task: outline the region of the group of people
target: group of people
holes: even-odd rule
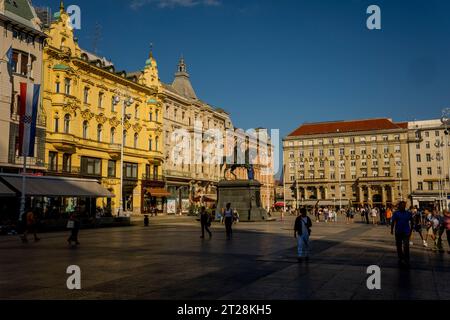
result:
[[[325,223],[332,222],[337,222],[337,218],[338,212],[335,208],[331,207],[320,207],[316,206],[315,208],[314,206],[314,215],[317,223],[318,222],[322,221],[321,220],[322,215]]]
[[[233,232],[232,228],[233,224],[239,221],[239,216],[236,210],[231,207],[231,203],[227,203],[225,208],[222,209],[220,221],[225,225],[227,240],[231,240],[232,238]],[[210,227],[213,219],[210,213],[209,214],[204,206],[200,210],[200,218],[202,234],[201,236],[202,240],[205,236],[205,232],[208,233],[210,239],[212,236],[212,232],[210,231]]]
[[[446,233],[449,249],[448,253],[450,254],[450,211],[446,210],[443,216],[437,210],[426,209],[422,211],[416,207],[412,207],[407,211],[405,201],[400,201],[396,209],[391,206],[382,209],[374,207],[350,208],[346,208],[347,223],[358,213],[364,217],[364,220],[368,220],[369,214],[372,218],[372,224],[376,223],[376,218],[383,216],[384,218],[382,223],[390,226],[392,235],[395,235],[395,240],[400,267],[409,267],[410,261],[410,248],[413,244],[413,234],[417,233],[420,237],[424,247],[428,247],[428,242],[430,238],[433,243],[433,251],[444,253],[442,236]],[[300,208],[298,216],[295,221],[294,230],[294,235],[297,240],[298,262],[308,260],[310,252],[310,240],[312,222],[308,215],[306,208]],[[318,223],[320,220],[320,214],[327,212],[326,208],[320,208],[315,207],[313,213]],[[426,232],[423,231],[425,227]]]
[[[35,210],[31,208],[27,209],[19,222],[21,226],[21,235],[20,237],[23,243],[28,243],[28,234],[32,234],[35,242],[41,241],[37,234],[39,223],[39,217]],[[76,245],[76,246],[81,244],[78,240],[78,234],[80,229],[81,223],[79,218],[75,212],[74,212],[69,215],[67,225],[67,229],[70,229],[70,235],[67,241],[70,246]]]
[[[396,244],[400,267],[408,267],[410,262],[410,253],[409,255],[410,246],[413,245],[412,239],[413,233],[417,233],[420,237],[425,247],[427,247],[429,237],[433,242],[433,251],[444,253],[442,238],[445,231],[449,247],[450,247],[450,211],[446,210],[443,216],[436,210],[426,209],[422,212],[415,207],[410,208],[410,210],[406,210],[406,203],[402,201],[399,205],[397,211],[393,214],[391,228],[391,232],[393,235],[395,230]],[[425,236],[422,234],[423,226],[425,226],[426,230]],[[450,248],[448,252],[450,255]]]

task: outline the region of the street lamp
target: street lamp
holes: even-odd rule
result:
[[[446,184],[445,173],[444,176],[444,180],[443,177],[443,166],[444,162],[443,149],[444,146],[443,139],[440,139],[435,142],[435,147],[438,148],[439,152],[439,157],[436,159],[438,162],[440,170],[439,173],[439,204],[440,210],[443,210],[444,206],[444,202],[443,198],[445,194],[445,190]]]
[[[120,199],[119,204],[120,206],[118,210],[118,216],[120,217],[123,210],[123,174],[124,156],[125,136],[124,131],[125,133],[125,121],[131,119],[131,114],[126,114],[126,108],[132,105],[134,102],[133,98],[129,97],[124,97],[123,104],[121,120],[122,136],[121,150],[120,181]],[[116,105],[120,103],[120,97],[116,95],[116,96],[113,97],[113,104]]]
[[[450,143],[449,145],[450,125],[450,108],[446,108],[441,111],[443,112],[442,113],[441,122],[445,128],[445,147],[444,151],[447,155],[448,179],[448,188],[445,192],[445,196],[446,210],[449,210],[448,201],[448,192],[450,189],[450,154],[449,149]],[[444,175],[444,186],[446,181],[445,176],[445,172]]]
[[[398,167],[399,165],[399,170],[397,172],[399,180],[399,186],[400,196],[400,200],[403,201],[403,196],[402,179],[402,162],[401,160],[397,162]]]

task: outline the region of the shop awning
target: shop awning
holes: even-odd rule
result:
[[[167,197],[171,196],[171,193],[166,190],[167,189],[161,188],[147,188],[147,192],[153,197]]]
[[[99,184],[97,180],[58,177],[26,176],[26,188],[25,193],[29,196],[60,197],[93,197],[91,198],[104,197],[111,198],[115,196],[105,188]],[[22,175],[16,175],[0,174],[0,182],[3,181],[11,186],[20,194],[22,187]]]
[[[13,197],[17,195],[17,193],[12,190],[2,183],[0,181],[0,197]]]

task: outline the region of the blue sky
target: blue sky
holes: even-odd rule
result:
[[[98,53],[112,59],[118,68],[133,71],[143,68],[152,41],[162,81],[171,83],[180,54],[185,57],[194,87],[200,99],[229,111],[236,126],[247,128],[257,127],[280,128],[282,137],[304,122],[383,117],[390,117],[397,121],[432,118],[439,118],[441,110],[450,104],[450,2],[442,0],[392,0],[388,1],[342,0],[244,0],[122,0],[106,1],[66,0],[66,5],[78,4],[82,11],[82,30],[77,32],[81,47],[93,50],[94,26],[101,25],[101,37],[97,47]],[[366,28],[366,8],[373,3],[379,5],[382,13],[382,31],[371,31]],[[34,5],[50,5],[54,11],[58,8],[59,0],[33,0]]]

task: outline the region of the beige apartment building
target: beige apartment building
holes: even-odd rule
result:
[[[40,84],[42,77],[42,65],[43,43],[46,36],[39,26],[39,21],[33,8],[28,0],[18,0],[12,1],[0,0],[0,138],[0,172],[18,173],[23,165],[23,159],[19,154],[19,127],[20,83],[29,81],[35,84]],[[40,102],[37,120],[36,139],[36,145],[34,157],[27,157],[27,165],[29,172],[45,172],[45,134],[46,122]],[[8,51],[12,47],[12,61],[8,61]]]
[[[200,161],[194,161],[194,148],[191,148],[191,159],[179,161],[173,153],[174,146],[180,142],[171,134],[178,130],[184,130],[188,132],[190,141],[194,141],[194,124],[199,125],[198,130],[203,131],[214,128],[224,133],[227,129],[234,129],[228,113],[221,109],[215,108],[199,99],[193,89],[184,59],[180,58],[173,84],[163,84],[163,90],[165,95],[163,115],[164,119],[163,136],[165,148],[165,157],[164,172],[167,183],[167,188],[171,195],[172,205],[167,206],[169,213],[187,212],[191,203],[195,200],[203,200],[216,201],[216,185],[223,173],[219,164],[205,164]]]
[[[438,205],[440,201],[447,202],[448,208],[450,189],[449,184],[450,152],[448,132],[446,136],[446,129],[442,124],[440,119],[435,120],[415,121],[408,123],[409,135],[409,156],[411,173],[410,178],[411,199],[413,204],[422,207]]]
[[[211,140],[205,133],[213,128],[219,132],[223,140],[223,157],[228,156],[227,151],[236,137],[241,141],[245,141],[247,135],[234,127],[230,115],[223,109],[214,107],[198,98],[192,85],[185,61],[181,58],[178,65],[173,82],[169,84],[163,84],[164,100],[163,126],[165,151],[164,173],[168,190],[171,195],[168,201],[168,213],[187,213],[192,204],[213,203],[217,200],[217,183],[225,177],[225,166],[218,162],[210,163],[203,158],[212,156],[216,150],[209,150],[204,157],[198,157],[207,147]],[[267,166],[273,166],[273,161],[271,160],[267,163],[255,163],[255,178],[263,184],[261,192],[261,200],[265,207],[273,201],[273,194],[269,189],[273,189],[273,172],[270,176],[262,173],[267,172],[261,169]],[[190,156],[177,154],[176,146],[184,140],[189,141]],[[247,179],[247,171],[241,168],[236,170],[237,179]],[[259,142],[250,141],[246,146],[247,150],[250,147],[262,152]],[[227,179],[235,179],[228,172]],[[180,133],[178,136],[177,132],[187,132],[187,136]],[[268,152],[272,160],[271,150]]]
[[[407,200],[410,192],[408,150],[408,131],[406,123],[395,123],[389,119],[370,119],[365,120],[313,123],[307,123],[302,125],[283,140],[284,174],[283,178],[287,205],[293,206],[318,204],[321,205],[374,205],[378,206],[392,204],[401,199]]]

